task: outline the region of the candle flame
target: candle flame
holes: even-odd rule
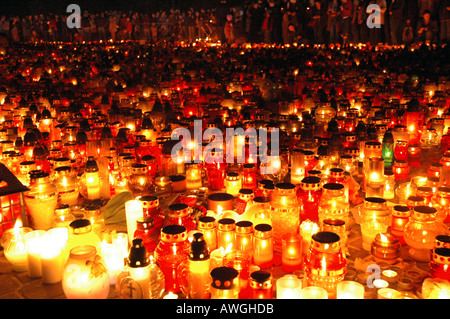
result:
[[[388,243],[388,239],[387,236],[383,235],[385,234],[380,233],[380,236],[382,243]]]
[[[323,271],[325,272],[327,267],[326,263],[326,259],[325,256],[324,256],[321,261],[321,263],[322,271]]]

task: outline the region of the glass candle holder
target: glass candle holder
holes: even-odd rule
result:
[[[297,276],[291,274],[287,274],[280,278],[276,282],[276,295],[277,299],[300,299],[301,296],[302,282]]]
[[[302,237],[298,234],[285,234],[282,239],[282,263],[281,261],[282,268],[285,272],[292,273],[297,270],[301,270],[302,266]]]
[[[230,218],[223,218],[219,220],[218,219],[217,238],[217,247],[219,248],[226,249],[230,246],[235,248],[235,230],[236,224],[234,219]]]
[[[304,265],[306,286],[313,286],[320,287],[326,290],[328,294],[328,298],[335,298],[336,294],[337,284],[344,280],[345,274],[347,270],[347,262],[343,255],[340,245],[340,238],[336,233],[320,231],[312,236],[312,240],[309,251],[305,259]]]
[[[226,174],[226,178],[224,183],[225,185],[226,192],[236,197],[239,193],[239,191],[242,187],[242,181],[240,176],[239,173],[235,172],[229,172]]]
[[[187,169],[186,170],[186,188],[190,190],[195,189],[202,187],[202,170],[200,164],[193,163],[189,163],[187,164],[186,165]]]
[[[345,222],[345,221],[338,219],[325,219],[321,225],[320,228],[321,231],[327,231],[335,233],[340,237],[341,246],[343,251],[344,255],[347,255],[348,251],[347,246],[348,235],[347,234],[347,228]]]
[[[250,217],[248,213],[247,212],[249,208],[253,205],[253,201],[255,196],[253,190],[249,189],[245,189],[243,188],[238,191],[238,197],[236,201],[235,208],[236,213],[241,216],[242,221],[243,220],[248,220]]]
[[[294,149],[291,154],[290,160],[291,176],[291,183],[296,185],[299,184],[304,177],[306,172],[305,169],[305,156],[302,150],[300,149]]]
[[[410,218],[411,214],[411,210],[406,206],[400,205],[396,205],[393,207],[392,214],[392,220],[391,225],[390,232],[397,237],[402,245],[406,244],[405,243],[403,238],[405,226],[408,222]]]
[[[239,298],[248,298],[248,283],[250,272],[250,266],[252,262],[252,256],[246,252],[238,250],[231,250],[233,251],[225,252],[223,259],[223,266],[227,267],[231,267],[237,270],[239,275],[239,283],[240,287]]]
[[[376,262],[385,262],[389,264],[393,264],[397,262],[400,255],[400,249],[401,245],[398,238],[396,236],[389,233],[378,233],[375,237],[371,245],[371,253],[374,258]]]
[[[250,298],[253,299],[273,299],[273,281],[271,273],[266,271],[256,271],[250,274],[250,289],[251,293]]]
[[[304,220],[301,224],[299,228],[300,235],[302,238],[302,255],[304,256],[309,252],[311,241],[312,235],[316,233],[320,230],[320,228],[318,224],[309,220]]]
[[[109,293],[110,285],[108,272],[105,264],[100,254],[99,254],[94,246],[84,245],[73,248],[65,265],[62,276],[62,285],[64,293],[67,299],[106,299]]]
[[[297,233],[300,222],[299,206],[295,189],[295,185],[290,183],[278,183],[275,187],[270,205],[272,213],[272,222],[273,232],[274,250],[281,253],[282,236],[287,233]]]
[[[416,206],[413,210],[412,215],[409,221],[405,226],[404,235],[404,240],[410,248],[409,251],[409,256],[413,259],[419,261],[426,262],[430,262],[430,251],[433,247],[436,236],[441,235],[446,235],[448,231],[446,226],[436,218],[436,208],[427,206]]]
[[[254,227],[254,251],[253,258],[254,264],[262,269],[267,269],[273,267],[273,254],[274,250],[273,239],[273,233],[272,226],[267,224],[259,224]]]
[[[348,225],[349,219],[349,204],[346,199],[345,194],[345,190],[344,185],[340,184],[332,183],[326,183],[323,187],[323,191],[319,205],[318,211],[319,221],[320,225],[325,219],[339,219],[344,220]]]
[[[432,205],[437,209],[437,218],[441,221],[447,224],[450,220],[450,187],[446,186],[441,186],[437,188],[435,195],[432,201]]]
[[[150,186],[152,182],[151,177],[147,173],[147,165],[139,163],[135,163],[131,165],[131,173],[128,179],[128,188],[135,197],[141,196],[147,194],[150,190]]]
[[[145,217],[152,217],[153,221],[154,228],[159,231],[162,227],[164,221],[165,215],[160,205],[159,198],[153,195],[146,195],[135,198],[142,203],[143,215]]]
[[[302,179],[297,190],[297,197],[302,209],[300,210],[300,214],[301,220],[305,220],[318,221],[319,218],[318,215],[319,204],[321,199],[322,193],[322,182],[320,178],[315,176],[308,176]]]
[[[375,219],[381,222],[387,226],[391,226],[391,211],[388,206],[386,199],[377,197],[366,197],[362,206],[359,211],[361,222],[369,221]]]
[[[1,242],[4,252],[5,257],[12,266],[12,269],[17,272],[24,272],[28,270],[27,251],[26,246],[25,235],[33,231],[33,229],[28,227],[22,227],[22,222],[16,222],[14,228],[11,228],[4,231],[3,236]]]
[[[33,278],[37,278],[42,277],[41,252],[43,248],[44,238],[46,231],[42,230],[34,230],[29,232],[24,235],[25,245],[27,253],[27,268],[29,277]]]
[[[242,187],[242,188],[249,189],[256,191],[257,185],[257,168],[255,164],[251,163],[245,163],[243,166]]]
[[[220,214],[224,211],[229,210],[233,210],[233,198],[234,198],[231,194],[225,193],[214,193],[207,196],[207,209],[210,210],[214,211],[216,214]]]
[[[173,190],[172,185],[172,181],[171,181],[169,176],[156,176],[154,180],[153,189],[154,193],[152,194],[160,198],[165,198],[169,197],[172,193]]]
[[[337,291],[336,298],[339,299],[364,299],[364,294],[365,290],[363,285],[360,283],[353,281],[342,281],[337,284]]]
[[[220,190],[225,188],[226,165],[223,154],[223,150],[219,149],[216,149],[215,152],[211,151],[209,156],[205,157],[205,166],[207,173],[209,188],[212,190]]]
[[[53,185],[57,187],[58,191],[59,203],[62,204],[66,204],[70,206],[74,205],[78,202],[79,194],[78,183],[72,175],[71,168],[70,166],[63,166],[55,168],[55,178],[53,181]]]
[[[254,240],[253,235],[253,223],[247,220],[244,220],[236,222],[235,235],[235,243],[234,247],[235,249],[247,252],[252,257],[254,248],[253,245]]]
[[[388,226],[382,222],[378,220],[374,219],[370,220],[367,220],[362,222],[360,226],[361,226],[362,241],[362,248],[367,251],[370,251],[372,243],[378,233],[385,233],[387,230]]]
[[[100,198],[100,177],[99,168],[97,162],[93,156],[89,156],[85,166],[85,170],[82,179],[82,184],[85,186],[87,199],[91,200],[95,200]]]
[[[391,200],[395,198],[395,189],[396,185],[395,174],[391,171],[385,171],[384,179],[385,181],[383,189],[383,197],[387,200]]]
[[[450,271],[449,267],[450,263],[450,248],[433,248],[431,259],[429,263],[430,271],[430,276],[436,279],[436,278],[445,280],[450,281]]]
[[[172,184],[172,188],[173,192],[178,193],[182,193],[186,191],[187,187],[186,176],[182,175],[172,175],[168,178],[170,178]]]
[[[211,299],[238,299],[240,290],[239,279],[239,274],[237,270],[231,267],[217,267],[212,270],[210,274],[212,278],[210,290],[211,294]]]
[[[163,226],[164,227],[168,225],[179,225],[185,227],[189,231],[196,229],[196,223],[194,219],[191,214],[192,209],[187,204],[183,203],[177,203],[169,206],[166,218],[164,219]]]
[[[54,211],[57,205],[58,199],[58,190],[54,185],[50,183],[49,174],[42,171],[30,171],[30,182],[29,191],[25,192],[24,195],[25,202],[31,218],[31,227],[36,230],[49,230],[52,226],[54,215]]]
[[[197,229],[203,233],[204,237],[204,239],[208,247],[211,252],[217,249],[217,223],[215,218],[211,216],[203,216],[198,219],[197,228]]]
[[[179,279],[177,275],[177,271],[180,264],[186,260],[190,249],[190,245],[188,240],[187,231],[185,227],[178,225],[167,225],[161,231],[161,238],[155,250],[154,255],[156,263],[158,264],[165,277],[165,291],[169,291],[173,293],[179,293],[181,290]]]
[[[408,161],[408,141],[402,140],[397,140],[394,147],[394,153],[395,161]]]
[[[145,248],[147,252],[152,253],[155,249],[159,241],[160,231],[154,227],[154,221],[152,217],[141,217],[136,220],[137,226],[133,236],[133,238],[137,239],[141,239]]]
[[[321,287],[313,286],[309,286],[302,288],[300,294],[300,299],[312,299],[316,300],[321,299],[328,299],[328,294],[327,290]]]
[[[384,160],[381,158],[377,157],[373,157],[368,160],[368,175],[364,176],[367,180],[367,186],[375,188],[382,187],[384,184]]]

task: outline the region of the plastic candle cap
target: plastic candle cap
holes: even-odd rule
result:
[[[137,239],[133,239],[128,258],[127,257],[127,262],[130,267],[134,268],[147,266],[149,263],[149,258],[145,247],[143,243],[143,240],[139,238],[135,238]]]
[[[199,261],[206,260],[210,258],[210,255],[209,250],[206,243],[204,239],[203,233],[195,233],[193,236],[193,241],[192,241],[190,250],[189,255],[189,259],[195,261]]]

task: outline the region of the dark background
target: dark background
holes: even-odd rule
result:
[[[97,12],[113,10],[124,11],[136,11],[145,13],[174,8],[186,9],[191,7],[196,9],[201,7],[206,8],[216,7],[220,0],[0,0],[0,15],[11,16],[11,15],[24,16],[32,14],[46,14],[67,15],[66,9],[69,4],[75,4],[79,5],[82,11],[86,10],[90,12]],[[245,1],[228,0],[228,4],[241,4]]]

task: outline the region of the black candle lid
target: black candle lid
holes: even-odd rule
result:
[[[195,261],[199,261],[208,260],[210,257],[209,249],[208,249],[206,241],[204,239],[203,233],[197,232],[199,233],[194,233],[189,254],[189,259]]]
[[[148,255],[142,239],[138,238],[134,238],[136,239],[133,239],[132,243],[127,260],[128,265],[133,268],[144,267],[148,265],[149,263],[149,257]]]
[[[212,287],[219,289],[233,289],[235,284],[234,280],[239,274],[239,272],[235,269],[231,267],[220,267],[213,269],[210,273],[210,274],[212,278]]]

